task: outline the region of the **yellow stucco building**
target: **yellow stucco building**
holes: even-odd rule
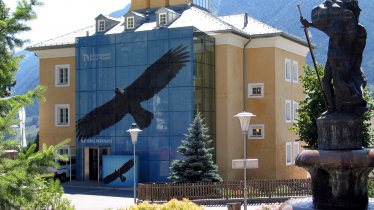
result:
[[[155,95],[161,99],[141,103],[150,110],[154,110],[153,120],[146,130],[147,145],[141,147],[140,158],[144,166],[140,166],[140,178],[141,182],[156,181],[165,181],[171,161],[177,158],[176,148],[180,143],[173,141],[183,135],[174,131],[179,129],[182,134],[188,131],[175,127],[176,124],[185,125],[183,116],[188,116],[185,120],[190,122],[195,111],[202,111],[215,140],[215,155],[220,174],[224,180],[242,180],[242,170],[232,170],[232,159],[243,159],[243,139],[238,119],[233,116],[244,110],[256,115],[252,120],[247,142],[247,157],[259,160],[259,168],[248,170],[249,179],[277,179],[306,178],[308,172],[294,165],[294,160],[302,148],[297,135],[290,131],[291,123],[297,120],[298,101],[304,98],[302,85],[299,80],[308,50],[306,43],[300,39],[252,18],[245,13],[231,16],[214,16],[204,4],[197,5],[185,0],[133,0],[130,11],[122,18],[116,19],[101,15],[97,16],[95,25],[33,46],[27,49],[36,53],[40,59],[40,84],[47,87],[46,102],[40,104],[40,143],[55,144],[65,138],[72,138],[71,146],[76,148],[77,164],[77,178],[83,180],[103,178],[102,158],[106,155],[132,154],[128,143],[123,143],[127,137],[119,127],[130,121],[124,118],[111,128],[106,128],[94,135],[80,135],[76,131],[83,132],[77,121],[94,112],[96,107],[105,103],[104,98],[114,97],[113,88],[122,83],[121,74],[127,67],[142,66],[147,67],[153,63],[152,56],[165,48],[165,53],[173,51],[177,43],[183,43],[191,53],[182,70],[167,86],[167,110],[158,111],[162,103],[164,89]],[[178,93],[180,98],[172,94],[186,84],[191,76],[191,92],[192,108],[177,108],[187,103],[175,101],[187,97],[189,91]],[[202,92],[197,88],[200,68],[203,76]],[[143,46],[126,50],[129,45]],[[96,72],[94,77],[90,76],[90,71]],[[120,148],[128,148],[124,154]],[[130,61],[121,61],[130,56]],[[108,81],[115,81],[112,87]],[[145,59],[137,59],[145,54]],[[179,120],[175,115],[183,117]],[[149,61],[143,65],[143,60]],[[132,76],[126,73],[126,78]],[[167,127],[167,134],[163,133]]]

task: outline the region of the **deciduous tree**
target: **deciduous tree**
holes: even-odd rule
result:
[[[317,76],[316,71],[308,66],[304,67],[305,75],[301,76],[300,79],[303,85],[304,89],[304,93],[306,96],[305,100],[299,101],[298,120],[297,122],[293,123],[291,130],[295,132],[300,136],[300,140],[306,142],[308,148],[314,149],[318,149],[318,139],[317,126],[316,122],[323,112],[327,110],[324,101],[322,91],[319,85]],[[364,133],[363,146],[366,147],[372,146],[373,142],[373,130],[371,127],[371,123],[372,111],[369,109],[363,116],[364,121],[363,130]],[[370,92],[368,88],[366,88],[364,93],[369,107],[373,107],[373,100]],[[318,65],[317,70],[322,77],[324,72],[323,69],[324,69],[322,65]]]

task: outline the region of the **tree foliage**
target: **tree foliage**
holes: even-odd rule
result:
[[[36,144],[31,145],[30,147],[23,151],[17,142],[13,141],[0,141],[0,209],[51,209],[51,207],[56,206],[67,207],[57,209],[72,209],[69,201],[61,198],[62,194],[62,189],[59,183],[54,183],[53,178],[49,182],[46,180],[54,175],[49,170],[50,167],[58,168],[58,164],[54,160],[56,159],[67,160],[67,157],[59,155],[58,150],[69,142],[66,140],[55,146],[49,146],[43,145],[43,150],[36,152]],[[5,150],[9,149],[14,149],[18,151],[18,157],[15,159],[11,159],[5,156]]]
[[[317,120],[321,115],[321,114],[327,110],[326,106],[324,102],[323,95],[321,88],[319,84],[317,75],[315,70],[306,65],[304,68],[305,75],[301,76],[300,80],[303,85],[304,89],[304,93],[306,96],[305,100],[299,101],[298,121],[293,123],[291,130],[295,132],[300,136],[300,140],[306,142],[308,148],[314,149],[318,149],[318,141]],[[364,134],[363,145],[364,147],[368,147],[372,145],[373,130],[372,130],[370,121],[372,114],[372,110],[368,110],[363,116],[364,122],[363,130]],[[365,92],[365,98],[370,106],[368,107],[373,107],[373,101],[371,97],[371,94],[368,88],[366,88],[364,94]],[[321,77],[322,77],[324,73],[324,69],[322,65],[318,65],[317,69]]]
[[[208,129],[204,123],[199,112],[195,118],[188,129],[188,134],[185,134],[185,138],[182,142],[181,146],[178,147],[177,152],[186,158],[183,160],[173,160],[171,168],[171,175],[169,178],[172,182],[177,183],[182,183],[209,182],[218,182],[223,180],[218,173],[218,169],[217,165],[213,162],[212,155],[213,148],[210,147],[211,142],[210,137],[208,134]]]
[[[25,24],[27,21],[35,19],[36,15],[32,7],[43,4],[37,0],[20,0],[17,5],[16,9],[11,14],[9,9],[2,0],[0,0],[0,98],[11,95],[10,89],[15,85],[15,73],[18,69],[19,62],[22,58],[22,56],[14,57],[14,49],[18,47],[20,48],[29,40],[24,40],[17,37],[18,34],[24,32],[31,30],[31,28]]]

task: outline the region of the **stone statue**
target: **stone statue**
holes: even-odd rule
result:
[[[361,69],[362,56],[366,43],[367,34],[365,29],[359,22],[359,17],[361,10],[358,5],[358,0],[326,0],[312,10],[312,23],[302,17],[300,21],[306,27],[313,27],[323,32],[329,36],[329,42],[327,60],[325,67],[325,72],[322,81],[323,90],[326,96],[328,111],[327,113],[340,112],[353,113],[361,116],[367,109],[367,104],[363,97],[366,84],[366,79]]]

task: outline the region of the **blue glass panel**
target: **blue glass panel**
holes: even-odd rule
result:
[[[193,63],[189,62],[185,64],[185,65],[179,72],[176,76],[170,83],[170,87],[176,87],[187,86],[191,86],[191,88],[194,84],[193,83]]]
[[[148,64],[152,64],[161,58],[164,54],[168,52],[169,48],[169,44],[168,40],[158,40],[156,41],[149,41],[148,44]]]
[[[182,28],[173,28],[169,29],[169,38],[178,38],[187,37],[191,37],[193,36],[194,28],[192,27],[186,27]]]
[[[149,137],[148,146],[148,160],[152,161],[157,160],[169,160],[170,150],[169,141],[169,137],[167,136],[165,137]]]
[[[97,49],[97,53],[95,58],[97,61],[97,66],[98,68],[105,67],[111,67],[115,66],[115,46],[113,45],[104,45],[102,46],[98,46]]]
[[[78,56],[79,61],[80,59],[79,65],[79,69],[96,68],[96,47],[80,47],[79,49]]]
[[[131,128],[132,123],[135,123],[135,121],[132,115],[130,114],[128,114],[123,118],[115,125],[116,127],[116,136],[125,136],[130,135],[126,131]],[[139,135],[143,136],[147,136],[148,132],[148,129],[143,129],[143,131]]]
[[[124,137],[125,136],[121,137],[116,137],[115,142],[115,147],[113,151],[111,151],[111,154],[120,155],[133,154],[133,146],[131,142],[131,140],[128,136]]]
[[[187,130],[189,126],[193,119],[193,113],[191,112],[170,112],[169,117],[170,115],[170,135],[183,135],[187,133]]]
[[[96,37],[96,41],[97,45],[104,45],[115,44],[116,38],[115,40],[115,35],[97,35]]]
[[[146,41],[147,39],[147,32],[125,32],[127,33],[122,33],[114,35],[116,36],[116,43],[130,43],[142,41]]]
[[[147,32],[148,34],[148,40],[155,40],[168,39],[169,35],[169,30],[165,30],[162,29],[158,30],[152,30]]]
[[[83,165],[83,161],[80,160],[83,160],[83,156],[82,152],[83,153],[82,149],[77,149],[76,154],[76,179],[79,180],[83,180],[84,178],[84,173],[83,169],[84,169]]]
[[[185,159],[185,156],[182,155],[177,152],[177,148],[181,145],[181,141],[186,138],[184,137],[186,136],[171,136],[170,139],[170,161],[172,162],[174,160],[181,160]]]
[[[175,87],[171,88],[170,86],[169,91],[169,110],[172,111],[193,111],[193,102],[194,94],[193,87]]]
[[[92,91],[96,90],[96,69],[82,69],[82,70],[77,72],[77,90],[84,91]]]
[[[97,91],[97,107],[101,106],[111,100],[115,97],[115,93],[114,90],[112,91]]]
[[[169,111],[169,88],[166,87],[159,92],[154,95],[149,101],[148,99],[148,110],[154,113],[156,112],[160,112]]]
[[[139,65],[147,64],[147,42],[134,42],[136,43],[132,43],[120,44],[116,45],[116,65],[118,66]]]
[[[150,125],[147,129],[147,132],[148,130],[150,136],[168,136],[169,134],[169,113],[167,112],[154,112],[152,121]]]
[[[87,37],[80,37],[76,39],[77,46],[75,47],[82,47],[91,46],[95,46],[96,44],[96,40],[97,36],[89,36]]]
[[[140,163],[141,162],[145,160],[148,160],[148,137],[143,135],[142,133],[143,132],[139,133],[138,140],[136,144],[136,155],[138,155],[140,159]],[[129,132],[127,137],[131,143],[131,138]]]
[[[186,47],[186,51],[189,53],[189,58],[192,62],[193,54],[193,42],[192,38],[185,38],[181,39],[169,39],[169,45],[170,49],[176,48],[180,46]]]
[[[150,182],[149,179],[149,173],[153,173],[149,171],[149,162],[147,161],[141,161],[139,165],[139,182],[141,183],[145,183]]]
[[[170,162],[168,161],[149,161],[149,182],[167,182],[168,180],[168,178],[166,177],[170,176],[170,171],[169,166],[170,168]]]
[[[113,68],[99,68],[97,72],[98,73],[97,78],[98,78],[97,85],[97,90],[112,90],[112,92],[115,88],[115,79],[116,81],[115,69]]]
[[[123,88],[123,89],[127,87],[140,77],[143,73],[147,66],[143,65],[139,66],[123,67],[117,67],[116,70],[116,87]]]
[[[93,110],[96,106],[96,95],[91,93],[92,92],[77,92],[77,101],[76,99],[77,113],[79,115],[84,115]]]

